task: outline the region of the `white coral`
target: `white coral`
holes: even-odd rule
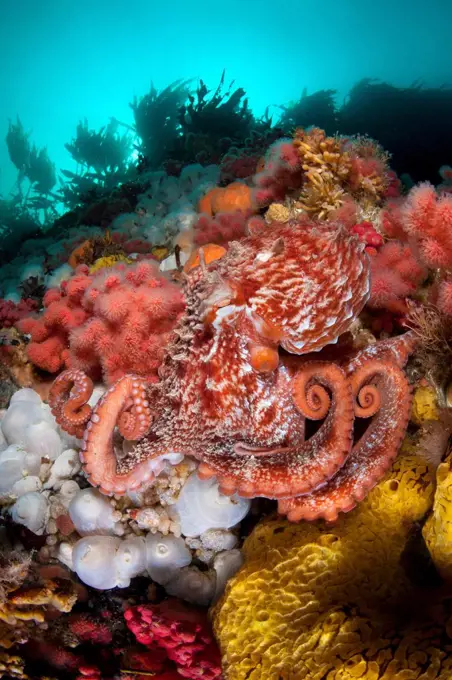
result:
[[[71,564],[73,569],[84,583],[94,588],[101,590],[110,589],[116,587],[127,587],[130,583],[131,579],[144,571],[145,567],[145,551],[143,538],[131,537],[125,540],[110,536],[89,536],[79,540],[71,550],[66,547],[60,549],[60,558],[63,562]]]
[[[115,560],[116,554],[121,542],[120,538],[109,536],[89,536],[78,541],[73,548],[72,553],[72,559],[73,569],[84,583],[92,587],[100,590],[113,588],[117,586],[119,580]]]
[[[0,453],[0,494],[6,494],[11,493],[14,485],[24,477],[28,475],[38,475],[40,468],[40,457],[32,454],[28,454],[20,445],[13,444]]]
[[[27,438],[27,431],[30,426],[39,424],[44,422],[51,428],[56,430],[57,426],[54,419],[47,406],[43,404],[38,394],[29,388],[25,388],[18,391],[12,396],[9,407],[1,421],[1,428],[4,436],[8,444],[20,444],[24,445]]]
[[[228,580],[234,576],[243,564],[244,560],[243,556],[240,550],[236,549],[232,549],[218,554],[215,558],[213,563],[213,567],[217,575],[215,592],[214,597],[214,602],[217,601],[224,591]]]
[[[23,442],[25,449],[30,453],[34,453],[43,458],[53,461],[63,452],[63,443],[57,431],[46,421],[42,421],[38,423],[30,424],[25,430]]]
[[[61,454],[55,461],[50,470],[50,474],[44,485],[44,488],[48,489],[52,488],[56,490],[60,489],[64,481],[68,480],[81,471],[81,465],[79,455],[77,451],[73,449],[68,449]]]
[[[216,574],[214,570],[204,571],[200,571],[197,567],[187,566],[179,571],[165,586],[166,591],[171,595],[178,597],[191,603],[203,606],[209,605],[215,595],[216,587]]]
[[[118,586],[125,587],[129,585],[132,578],[146,571],[146,552],[144,539],[136,536],[131,536],[120,543],[116,554],[115,561],[118,577]]]

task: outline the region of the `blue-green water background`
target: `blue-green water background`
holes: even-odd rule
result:
[[[108,122],[111,116],[132,124],[133,118],[129,103],[135,95],[147,94],[151,79],[159,90],[178,78],[202,77],[211,88],[216,87],[223,69],[227,69],[227,77],[246,90],[254,113],[261,114],[267,105],[286,103],[299,97],[304,87],[310,92],[324,88],[337,89],[340,101],[356,81],[363,77],[379,78],[399,86],[408,86],[418,79],[430,87],[452,82],[452,0],[446,0],[333,0],[226,0],[0,0],[0,193],[8,194],[18,175],[9,159],[4,140],[10,119],[19,114],[25,129],[32,131],[32,141],[39,147],[47,145],[50,157],[58,168],[73,168],[73,162],[64,146],[74,136],[77,122],[87,116],[90,127],[97,129]]]

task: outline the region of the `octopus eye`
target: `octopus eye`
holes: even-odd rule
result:
[[[278,351],[272,347],[264,346],[255,346],[250,348],[250,362],[252,367],[259,373],[266,373],[273,372],[278,367],[279,359]]]

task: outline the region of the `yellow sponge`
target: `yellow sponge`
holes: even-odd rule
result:
[[[335,525],[326,525],[322,522],[294,524],[282,519],[272,519],[258,525],[244,545],[245,564],[236,576],[228,583],[225,594],[212,611],[214,629],[222,651],[225,677],[229,680],[397,680],[427,680],[452,678],[452,639],[447,652],[439,649],[438,630],[430,621],[430,614],[423,610],[420,622],[416,623],[416,613],[422,605],[423,592],[417,589],[406,569],[405,553],[414,534],[420,539],[419,524],[433,503],[434,472],[423,458],[407,453],[400,455],[384,479],[354,511],[341,517]],[[441,600],[433,615],[444,625],[449,615],[446,600]]]
[[[430,420],[439,420],[439,412],[435,390],[429,386],[420,386],[415,390],[413,400],[411,419],[415,424],[420,425],[425,421]]]
[[[95,273],[101,269],[111,267],[121,262],[126,263],[130,263],[133,261],[125,256],[118,254],[120,255],[112,255],[98,258],[90,268],[90,273]]]

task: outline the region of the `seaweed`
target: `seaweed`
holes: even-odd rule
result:
[[[42,209],[38,205],[39,201],[49,197],[56,198],[51,193],[56,181],[56,174],[55,165],[49,157],[46,147],[39,149],[35,145],[31,146],[30,139],[31,132],[26,133],[18,115],[16,124],[9,122],[8,132],[5,139],[10,159],[18,170],[18,174],[15,186],[19,200],[22,202],[24,209],[31,196],[35,200],[35,204],[31,206],[36,210]],[[22,191],[22,184],[25,178],[29,180],[29,186],[25,194]],[[49,208],[48,203],[43,210]],[[45,222],[48,216],[45,215]]]
[[[8,261],[8,259],[16,253],[22,242],[31,237],[40,233],[42,226],[35,212],[24,206],[19,195],[17,195],[8,200],[0,198],[0,264]]]
[[[291,102],[286,105],[279,105],[278,107],[282,112],[278,122],[279,126],[285,130],[287,134],[292,132],[294,128],[301,127],[306,128],[312,126],[318,127],[324,130],[329,135],[334,135],[338,128],[338,113],[335,102],[336,90],[321,90],[308,95],[305,87],[299,100]]]
[[[131,166],[131,156],[133,148],[132,136],[128,130],[122,134],[118,132],[120,123],[113,118],[108,125],[101,128],[97,131],[89,128],[88,122],[86,118],[83,122],[79,122],[76,132],[76,136],[71,142],[65,146],[78,166],[76,172],[61,170],[59,197],[66,207],[72,209],[93,200],[93,196],[99,198],[127,179]]]
[[[191,80],[180,79],[172,83],[159,93],[152,82],[149,92],[140,98],[135,97],[130,106],[133,112],[135,124],[134,130],[140,141],[135,147],[140,154],[146,159],[146,167],[155,169],[161,166],[180,133],[179,111],[186,101],[189,94],[189,84]]]
[[[244,88],[233,89],[234,80],[225,89],[225,70],[223,70],[220,82],[213,93],[209,98],[210,91],[202,79],[200,79],[195,95],[189,95],[188,104],[180,108],[179,119],[184,134],[205,135],[211,138],[223,139],[227,138],[236,143],[243,141],[250,133],[254,120]]]
[[[339,129],[344,134],[365,134],[379,141],[379,143],[392,154],[391,165],[398,173],[409,173],[415,182],[427,179],[436,183],[440,166],[450,162],[452,155],[452,87],[444,85],[438,88],[426,88],[420,83],[414,83],[409,87],[398,87],[372,79],[363,79],[354,86],[339,111]]]
[[[132,141],[129,131],[119,135],[118,128],[119,124],[113,117],[108,125],[101,128],[97,131],[89,128],[87,118],[83,122],[79,122],[76,131],[76,136],[71,143],[65,145],[75,162],[87,169],[93,169],[97,175],[105,176],[126,168],[132,151]]]
[[[269,125],[268,121],[258,121],[253,117],[244,88],[233,88],[234,80],[226,87],[225,82],[225,72],[224,69],[219,82],[213,93],[201,78],[195,92],[189,94],[186,102],[179,109],[178,115],[179,123],[179,133],[176,138],[164,165],[165,169],[171,174],[178,174],[182,166],[189,163],[218,164],[231,146],[242,148],[253,129],[257,127],[263,130]]]
[[[31,148],[29,139],[31,132],[26,133],[19,116],[17,116],[15,125],[10,119],[6,138],[6,142],[10,158],[15,167],[20,171],[28,166],[31,152]]]

